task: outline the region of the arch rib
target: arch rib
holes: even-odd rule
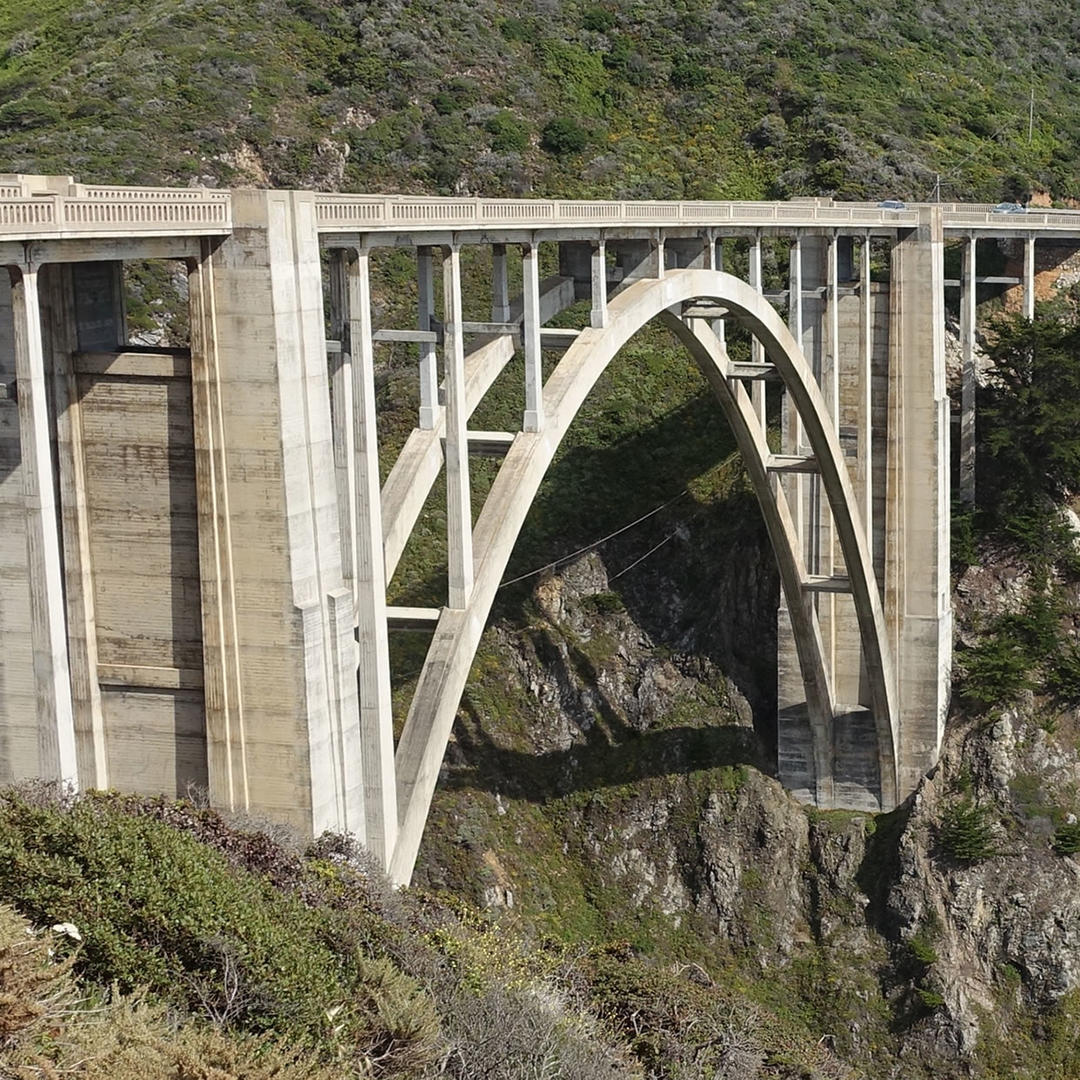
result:
[[[485,621],[520,529],[561,440],[599,376],[628,339],[649,320],[689,299],[711,299],[723,304],[750,329],[780,373],[803,422],[832,510],[854,597],[878,734],[882,804],[891,807],[896,797],[897,718],[884,619],[868,549],[859,524],[857,505],[838,441],[822,397],[791,334],[775,310],[749,286],[733,276],[714,270],[679,270],[633,283],[608,305],[608,327],[583,329],[544,386],[544,406],[548,422],[541,433],[518,433],[494,482],[474,530],[475,586],[465,610],[442,610],[396,754],[400,835],[388,870],[394,882],[406,883],[411,876],[446,745]],[[788,569],[798,568],[789,517],[785,526],[783,502],[775,501],[781,554],[785,543],[793,554]],[[701,343],[692,347],[695,357],[727,378],[726,357]],[[812,671],[810,675],[823,708],[829,708],[828,682]],[[738,408],[730,413],[744,439],[754,439]],[[761,446],[754,446],[747,462],[761,459]],[[803,611],[805,578],[800,583],[799,609]]]
[[[724,345],[704,319],[683,319],[666,310],[660,317],[685,346],[713,390],[732,429],[757,498],[773,548],[787,602],[806,695],[808,718],[812,728],[815,764],[816,800],[820,807],[833,805],[831,756],[834,707],[831,682],[824,659],[824,647],[814,598],[801,586],[807,577],[794,523],[783,488],[771,482],[766,464],[769,452],[757,407],[739,380],[729,380],[725,374],[729,363]]]

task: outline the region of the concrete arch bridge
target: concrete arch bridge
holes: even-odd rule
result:
[[[780,779],[804,799],[825,807],[893,808],[937,759],[949,690],[949,408],[944,375],[945,287],[961,286],[965,370],[960,483],[972,483],[974,305],[977,241],[1006,236],[1022,245],[1024,304],[1035,301],[1036,250],[1080,239],[1080,214],[995,215],[985,206],[882,207],[817,200],[785,203],[561,202],[91,187],[60,177],[0,176],[0,372],[0,782],[36,775],[88,786],[178,792],[199,784],[217,807],[256,809],[311,833],[346,828],[361,837],[398,882],[408,882],[469,667],[516,536],[560,441],[596,379],[628,338],[652,318],[670,326],[707,379],[742,451],[780,568],[778,734]],[[447,603],[431,610],[388,607],[386,588],[441,473],[447,489]],[[135,344],[125,316],[123,264],[164,259],[188,297],[190,348]],[[419,401],[414,428],[381,483],[374,370],[377,350],[386,342],[415,348]],[[384,249],[404,249],[415,263],[411,326],[374,326],[370,282]],[[432,641],[399,739],[391,715],[389,633],[419,626]],[[523,410],[513,431],[473,431],[468,420],[517,349],[524,355]],[[490,307],[467,319],[462,302],[462,251],[490,269]],[[470,455],[499,458],[497,476],[474,522]],[[769,393],[782,393],[782,450],[770,451],[764,426]],[[733,322],[747,328],[754,342],[749,362],[733,362],[724,344]],[[589,325],[571,331],[547,326],[553,315],[588,299]],[[944,279],[945,240],[964,247],[962,279]],[[764,251],[782,254],[781,287],[764,289]],[[545,381],[543,354],[562,354]]]

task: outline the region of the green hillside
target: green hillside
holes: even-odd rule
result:
[[[347,837],[304,844],[274,828],[172,800],[92,793],[74,799],[35,785],[0,792],[0,960],[0,1080],[321,1080],[325,1077],[687,1080],[882,1077],[1071,1080],[1080,1070],[1076,857],[1080,844],[1080,565],[1056,506],[1080,488],[1080,420],[1072,408],[1080,331],[1048,305],[1042,324],[1003,324],[980,409],[980,507],[956,519],[957,697],[941,765],[914,802],[887,816],[803,809],[768,775],[775,729],[776,574],[756,505],[707,385],[662,328],[643,330],[603,375],[562,445],[516,547],[507,576],[523,575],[644,517],[585,559],[501,590],[464,696],[411,891],[392,892]],[[0,171],[74,174],[79,180],[536,196],[928,198],[993,200],[1040,191],[1061,202],[1078,195],[1080,101],[1074,93],[1080,9],[1033,0],[1014,14],[964,0],[763,0],[517,4],[491,0],[0,0]],[[437,484],[390,589],[394,603],[440,603],[445,586],[445,498]],[[384,470],[415,420],[415,353],[401,345],[378,352],[379,432]],[[164,320],[152,302],[167,293],[183,337],[183,301],[161,268],[129,266],[133,327],[156,330]],[[407,253],[380,252],[375,261],[376,320],[396,326],[415,271]],[[476,427],[513,430],[521,418],[522,358],[516,358],[475,413]],[[392,641],[397,714],[402,718],[428,639],[401,633]],[[464,253],[465,306],[480,305],[490,267]],[[765,243],[765,280],[781,282],[787,247]],[[474,507],[495,475],[490,461],[474,465]]]
[[[357,0],[157,0],[150,4],[129,0],[4,0],[0,11],[0,162],[11,171],[71,172],[92,181],[247,183],[365,190],[681,198],[835,194],[844,198],[928,197],[940,172],[943,197],[993,199],[1039,187],[1062,199],[1075,194],[1080,104],[1070,88],[1076,73],[1080,10],[1039,0],[1014,13],[963,0],[879,4],[850,0],[579,4],[549,0],[526,6],[488,0],[423,0],[368,3]]]

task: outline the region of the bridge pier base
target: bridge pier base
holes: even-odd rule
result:
[[[950,544],[949,403],[945,384],[943,234],[941,209],[929,206],[920,211],[920,226],[902,233],[892,251],[890,293],[890,334],[885,583],[885,612],[893,642],[900,707],[899,770],[900,798],[907,796],[936,761],[944,731],[951,677],[952,621],[950,593]]]
[[[229,688],[223,700],[207,702],[207,732],[212,800],[287,820],[309,835],[331,827],[364,834],[364,783],[358,763],[360,741],[353,590],[343,567],[319,254],[312,197],[298,192],[239,192],[234,195],[235,237],[215,250],[197,271],[207,286],[193,343],[212,354],[192,362],[206,371],[217,406],[201,429],[215,434],[221,445],[203,445],[199,500],[218,500],[217,514],[200,515],[200,524],[214,531],[202,540],[204,626],[231,639],[206,660],[235,659],[213,680]],[[210,454],[216,453],[224,471],[212,493],[209,488]]]
[[[867,244],[862,246],[858,277],[850,250],[837,248],[825,237],[803,236],[792,250],[790,317],[808,363],[834,407],[834,421],[852,481],[861,494],[861,510],[870,527],[874,565],[892,641],[901,716],[898,798],[904,799],[936,760],[947,708],[951,649],[948,535],[949,486],[948,403],[945,393],[942,231],[938,214],[927,208],[918,229],[903,231],[893,249],[889,286],[870,282]],[[816,775],[802,676],[785,601],[778,614],[778,769],[782,782],[807,802],[821,802],[820,791],[831,790],[834,806],[858,809],[886,809],[872,748],[873,715],[852,595],[839,591],[818,594],[815,600],[834,701],[832,772],[826,784]],[[832,517],[816,476],[788,476],[784,481],[809,574],[841,577],[847,572],[835,540]],[[783,453],[797,455],[806,453],[799,419],[789,407],[784,412]]]

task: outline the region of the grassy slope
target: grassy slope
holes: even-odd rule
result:
[[[51,1073],[49,1063],[82,1080],[141,1076],[149,1080],[319,1080],[328,1075],[359,1078],[486,1077],[495,1080],[641,1078],[657,1063],[673,1078],[712,1075],[737,1051],[754,1061],[776,1060],[769,1076],[847,1075],[803,1026],[757,1007],[685,969],[657,969],[641,962],[626,945],[574,951],[501,929],[462,905],[421,894],[395,895],[348,859],[348,845],[325,841],[302,853],[259,834],[231,828],[215,814],[173,802],[106,796],[61,803],[42,790],[0,792],[0,1074],[22,1080]],[[2,906],[11,903],[40,930],[36,939]],[[81,942],[48,927],[73,923]],[[57,961],[65,959],[80,980],[78,988]]]
[[[76,172],[89,181],[268,180],[280,186],[331,185],[354,189],[689,197],[752,197],[835,192],[847,197],[926,196],[936,171],[945,175],[944,195],[997,199],[1014,185],[1047,187],[1060,198],[1074,193],[1080,106],[1069,89],[1078,62],[1068,51],[1080,30],[1080,16],[1067,5],[1035,0],[1019,15],[993,13],[970,0],[876,4],[865,0],[597,5],[539,4],[523,18],[520,7],[495,0],[358,3],[354,0],[158,0],[149,4],[5,0],[0,10],[0,160],[15,171]],[[542,129],[554,117],[571,117],[585,130],[587,145],[560,158],[540,148]],[[1028,140],[1028,101],[1035,90],[1035,128]]]

